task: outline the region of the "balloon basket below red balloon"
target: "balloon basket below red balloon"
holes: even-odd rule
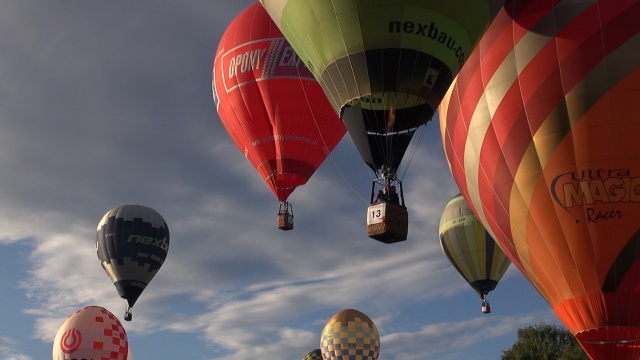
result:
[[[408,213],[407,209],[401,206],[386,202],[369,206],[367,214],[367,235],[371,238],[387,244],[403,241],[407,240],[408,230]]]
[[[278,216],[278,228],[285,231],[292,230],[294,225],[293,220],[293,215],[288,213],[279,213]]]
[[[292,230],[294,223],[294,219],[292,207],[288,202],[284,201],[280,203],[278,214],[278,228],[285,231]]]

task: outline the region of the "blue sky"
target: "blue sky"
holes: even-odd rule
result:
[[[449,172],[440,143],[437,119],[427,126],[413,148],[414,154],[403,181],[410,214],[409,240],[389,246],[366,238],[365,214],[371,178],[348,135],[307,184],[294,192],[295,230],[285,233],[276,228],[277,201],[225,132],[216,113],[211,94],[211,67],[220,36],[234,17],[253,2],[245,0],[98,2],[0,1],[0,217],[0,358],[12,360],[49,359],[56,331],[68,314],[85,305],[102,305],[121,318],[125,305],[101,268],[95,253],[95,226],[106,211],[122,204],[143,204],[162,213],[172,231],[168,260],[134,307],[134,321],[125,323],[134,359],[295,359],[318,347],[323,324],[338,310],[354,308],[368,314],[381,332],[381,360],[469,359],[494,360],[515,341],[517,328],[543,321],[557,323],[554,313],[513,266],[490,297],[493,314],[482,315],[478,297],[448,263],[438,244],[438,220],[446,202],[458,192]]]

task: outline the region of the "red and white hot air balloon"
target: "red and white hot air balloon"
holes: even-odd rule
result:
[[[129,349],[126,332],[118,318],[104,308],[97,306],[87,306],[70,315],[63,323],[57,333],[53,345],[52,360],[90,359],[101,360],[128,360]]]

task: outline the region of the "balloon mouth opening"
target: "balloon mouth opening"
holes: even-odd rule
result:
[[[469,283],[472,288],[476,291],[480,298],[485,298],[489,292],[494,290],[498,284],[498,280],[488,279],[483,279],[479,280],[473,281]]]
[[[640,324],[638,327],[608,326],[590,329],[578,332],[575,335],[576,339],[582,343],[596,345],[619,344],[636,346],[640,349]]]
[[[612,326],[599,327],[578,332],[574,335],[580,344],[591,358],[630,359],[637,359],[640,354],[640,324],[638,327]]]

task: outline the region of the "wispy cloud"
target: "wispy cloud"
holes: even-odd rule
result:
[[[18,350],[16,349],[18,345],[23,345],[15,340],[7,337],[0,337],[0,358],[8,360],[31,360],[32,358],[26,355],[20,354]]]

